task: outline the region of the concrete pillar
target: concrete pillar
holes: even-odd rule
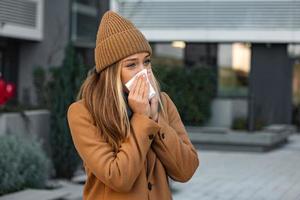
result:
[[[284,123],[291,124],[292,106],[292,63],[288,56],[287,48],[287,44],[252,44],[251,67],[249,81],[249,120],[250,124],[249,129],[254,131],[254,124],[256,120],[263,120],[267,125],[277,123]]]

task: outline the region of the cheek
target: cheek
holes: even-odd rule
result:
[[[125,68],[123,68],[121,74],[121,79],[123,84],[124,84],[130,80],[134,75],[134,72],[130,70],[128,70]]]

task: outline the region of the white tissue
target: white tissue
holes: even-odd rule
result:
[[[148,78],[147,73],[147,69],[144,69],[139,72],[125,84],[129,91],[130,91],[132,84],[135,78],[141,74],[145,74],[147,79],[147,83],[148,83],[150,87],[149,90],[148,98],[149,100],[155,95],[155,91]]]

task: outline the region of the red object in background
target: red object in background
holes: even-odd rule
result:
[[[5,102],[6,104],[4,93],[5,95],[6,85],[6,84],[4,80],[0,77],[0,105],[4,104]]]
[[[10,82],[6,83],[4,79],[0,77],[0,105],[2,105],[6,103],[8,101],[14,96],[16,89],[16,88],[15,84]]]
[[[6,93],[6,98],[10,99],[14,96],[15,92],[15,87],[16,89],[15,84],[11,83],[7,83],[6,86],[6,91],[5,95]]]

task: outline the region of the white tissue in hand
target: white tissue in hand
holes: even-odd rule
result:
[[[147,75],[147,71],[148,70],[144,69],[139,72],[125,84],[129,91],[131,90],[131,87],[133,82],[135,78],[141,74],[145,74],[147,80],[147,84],[148,83],[150,87],[149,90],[148,99],[150,99],[155,95],[155,91],[150,82]]]

